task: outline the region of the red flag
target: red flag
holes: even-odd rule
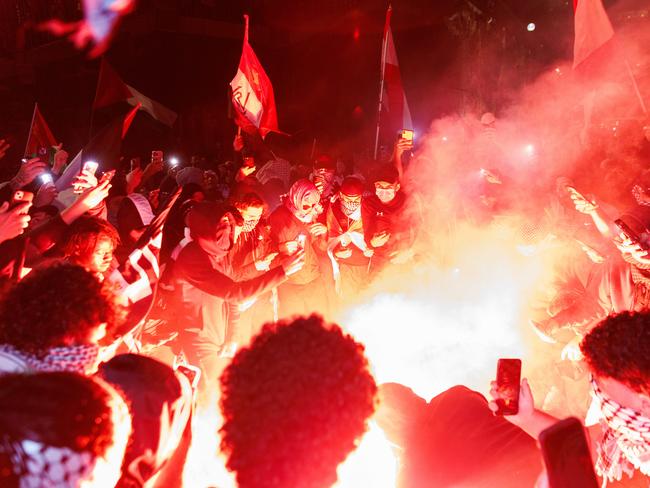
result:
[[[245,14],[245,30],[242,53],[237,73],[230,84],[232,89],[232,102],[235,109],[235,121],[244,131],[251,132],[258,130],[263,138],[271,131],[278,132],[277,115],[272,85],[261,64],[248,42],[248,32],[249,18]]]
[[[31,126],[25,150],[24,157],[41,157],[43,160],[47,160],[48,153],[51,147],[57,145],[57,142],[43,117],[38,108],[38,104],[35,104]]]
[[[111,65],[102,57],[100,68],[99,75],[95,97],[93,104],[93,109],[103,108],[122,101],[126,101],[133,96],[131,91]]]
[[[403,86],[399,66],[398,60],[390,24],[392,13],[392,7],[389,7],[387,11],[383,42],[382,70],[383,82],[382,109],[384,112],[382,115],[382,125],[390,127],[394,136],[400,129],[413,129],[413,125]]]
[[[123,140],[130,127],[130,126],[134,119],[138,111],[142,107],[139,102],[125,117],[122,126],[122,132],[121,137]]]
[[[574,57],[573,67],[576,68],[607,43],[614,36],[614,30],[603,5],[601,0],[574,0],[575,24]]]

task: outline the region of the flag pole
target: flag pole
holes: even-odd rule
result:
[[[373,158],[376,162],[379,140],[381,117],[381,110],[383,103],[383,97],[385,77],[385,66],[387,50],[388,32],[392,10],[392,6],[389,5],[386,16],[386,22],[384,32],[384,37],[382,45],[381,68],[381,72],[379,96],[377,119],[377,123],[373,155]]]
[[[625,62],[628,73],[630,77],[637,97],[644,115],[648,114],[647,108],[644,101],[639,89],[636,79],[633,73],[630,65],[628,60],[626,58]]]
[[[36,112],[37,112],[37,102],[35,102],[35,104],[32,119],[30,125],[28,136],[24,153],[24,157],[26,158],[28,156],[27,153],[32,134],[32,129],[34,124]]]

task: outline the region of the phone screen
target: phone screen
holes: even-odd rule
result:
[[[400,134],[400,137],[405,140],[412,141],[413,141],[414,137],[414,132],[413,130],[403,129]]]
[[[44,173],[40,175],[40,179],[43,184],[52,183],[53,183],[53,178],[51,174],[49,173]]]
[[[98,163],[94,161],[86,161],[83,166],[83,170],[89,172],[94,175],[98,167]]]
[[[594,471],[591,457],[583,426],[578,419],[570,417],[555,424],[542,432],[539,437],[550,488],[595,488],[599,487]]]
[[[623,234],[630,239],[633,243],[638,245],[647,250],[647,246],[642,243],[641,239],[636,232],[633,231],[624,221],[620,219],[616,219],[614,222]]]
[[[497,366],[497,385],[501,398],[496,401],[498,408],[496,415],[515,415],[518,411],[518,406],[522,363],[520,359],[499,359]]]

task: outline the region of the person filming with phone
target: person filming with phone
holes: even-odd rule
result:
[[[581,350],[590,373],[592,405],[590,412],[596,415],[598,423],[587,428],[591,441],[592,457],[595,461],[596,472],[606,486],[647,486],[647,478],[650,474],[650,312],[625,312],[607,317],[588,333],[581,344]],[[525,377],[519,391],[517,412],[503,417],[537,440],[541,433],[559,421],[536,407],[532,391]],[[493,381],[491,393],[493,399],[488,406],[495,412],[499,411],[499,405],[508,395]]]

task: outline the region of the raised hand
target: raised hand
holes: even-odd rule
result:
[[[86,189],[78,198],[78,202],[87,210],[97,207],[99,205],[107,198],[111,185],[109,181],[105,181],[94,187]]]
[[[30,219],[28,212],[32,202],[21,203],[10,209],[9,204],[6,202],[0,206],[0,242],[15,238],[23,233],[24,229],[28,226]]]
[[[46,183],[41,185],[36,194],[34,198],[34,207],[38,208],[46,206],[51,204],[55,200],[58,195],[58,192],[54,184],[50,183]]]
[[[46,171],[47,165],[38,158],[33,158],[21,164],[18,172],[14,178],[10,182],[12,189],[17,190],[28,185],[37,177],[42,173]]]
[[[63,170],[66,166],[69,155],[68,152],[62,149],[62,143],[60,143],[56,146],[54,146],[55,151],[52,172],[58,175],[62,174]]]

